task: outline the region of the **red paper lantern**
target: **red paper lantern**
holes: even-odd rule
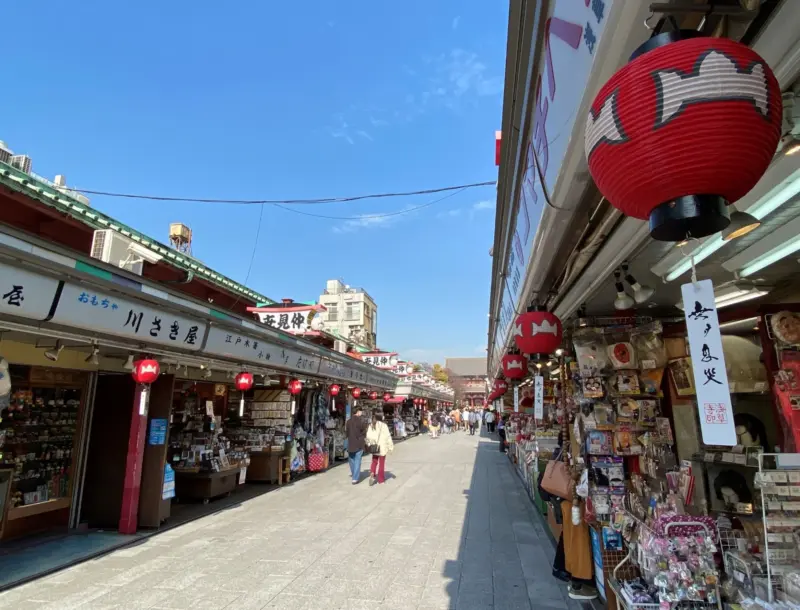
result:
[[[376,400],[378,397],[378,392],[376,391],[371,391],[369,394],[369,399],[372,400]]]
[[[502,360],[502,367],[505,378],[514,380],[523,379],[526,375],[528,371],[528,365],[527,360],[523,355],[517,354],[506,354]]]
[[[591,174],[604,197],[627,216],[650,220],[651,237],[661,241],[681,241],[689,235],[698,238],[723,230],[730,223],[726,205],[736,202],[753,188],[766,171],[776,150],[781,134],[782,106],[780,86],[766,62],[749,47],[727,38],[685,37],[696,33],[669,32],[650,39],[635,52],[630,62],[616,73],[598,93],[592,105],[585,130],[585,149]]]
[[[297,379],[292,379],[288,385],[288,390],[291,395],[298,395],[302,390],[303,385],[301,381]]]
[[[340,386],[335,384],[334,384],[330,386],[329,390],[329,394],[334,397],[339,395],[340,391]]]
[[[504,395],[508,388],[508,383],[503,379],[496,379],[493,386],[495,391],[499,396]]]
[[[361,394],[361,389],[356,387],[357,388],[352,388],[351,393],[354,399],[356,399],[360,398]]]
[[[235,378],[234,382],[237,389],[241,391],[246,391],[252,388],[254,384],[254,377],[251,373],[245,372],[240,372]]]
[[[145,384],[151,384],[157,379],[160,373],[160,366],[158,362],[152,359],[143,359],[134,362],[134,367],[131,374],[136,383]]]
[[[385,401],[389,401],[392,397],[392,395],[390,393],[386,392],[385,394],[384,392],[383,399]]]
[[[562,341],[562,325],[560,319],[552,313],[544,311],[529,311],[517,317],[513,330],[513,334],[517,348],[525,354],[549,354],[555,351],[560,345]]]

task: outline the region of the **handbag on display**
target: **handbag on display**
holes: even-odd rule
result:
[[[540,484],[542,489],[554,496],[567,500],[572,500],[572,479],[568,464],[560,460],[551,460],[548,463]]]
[[[308,470],[311,472],[317,472],[325,469],[325,455],[321,450],[315,449],[308,457]]]

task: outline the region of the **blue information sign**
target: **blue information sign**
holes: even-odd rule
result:
[[[164,445],[166,442],[168,419],[155,418],[150,420],[149,443],[151,445]]]

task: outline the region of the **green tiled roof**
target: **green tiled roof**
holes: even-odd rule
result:
[[[275,301],[242,285],[211,269],[196,259],[155,240],[85,204],[73,197],[34,177],[4,163],[0,162],[0,183],[12,190],[35,200],[61,213],[66,214],[93,229],[111,229],[130,239],[136,243],[160,255],[164,263],[186,272],[191,273],[228,292],[247,297],[255,302],[271,304]]]

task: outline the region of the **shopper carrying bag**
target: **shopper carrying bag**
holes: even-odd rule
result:
[[[388,427],[384,422],[383,414],[379,413],[373,414],[372,422],[367,431],[366,440],[368,449],[372,455],[372,461],[370,471],[370,487],[376,483],[385,483],[385,462],[387,454],[393,451],[394,446],[390,431]]]

